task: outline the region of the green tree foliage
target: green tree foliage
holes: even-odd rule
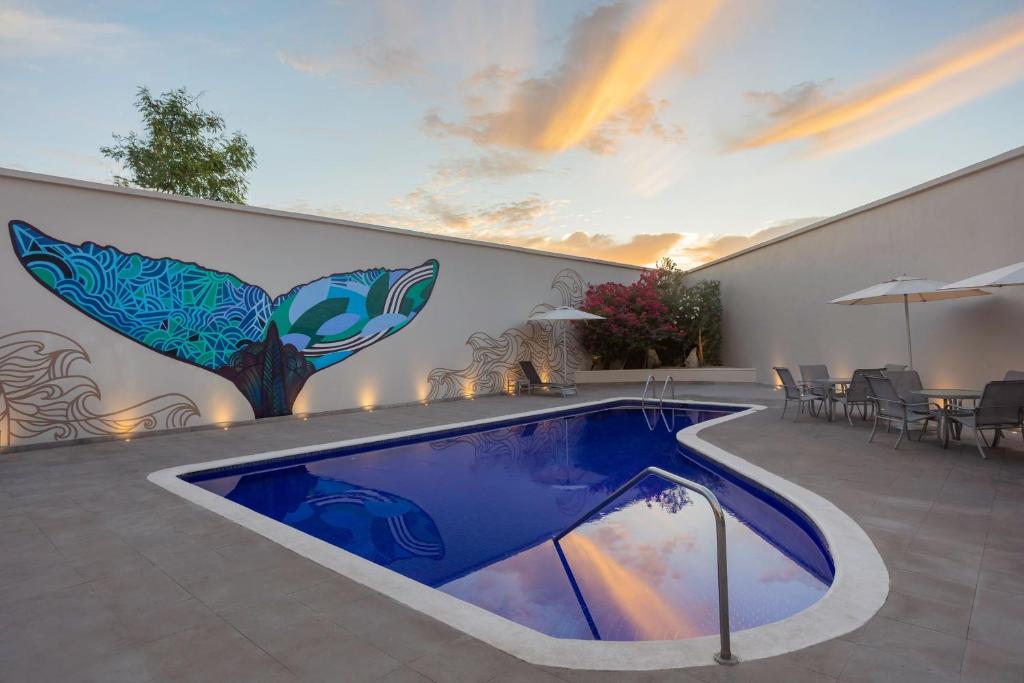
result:
[[[241,131],[226,136],[224,119],[220,115],[200,109],[197,104],[200,95],[192,96],[182,87],[154,97],[146,87],[139,87],[136,106],[142,116],[146,131],[142,136],[132,132],[125,136],[113,134],[115,145],[100,148],[102,154],[122,164],[127,172],[126,176],[114,176],[115,183],[122,186],[134,186],[172,193],[240,204],[244,203],[248,185],[245,174],[256,166],[256,152]]]
[[[674,325],[685,332],[685,340],[681,347],[677,346],[666,349],[659,349],[659,355],[673,364],[679,364],[695,348],[700,366],[720,365],[722,361],[722,332],[721,328],[722,308],[719,280],[700,281],[688,286],[684,283],[685,275],[671,259],[665,258],[658,265],[658,281],[659,297],[672,313]]]

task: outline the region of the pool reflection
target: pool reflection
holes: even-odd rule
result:
[[[280,464],[242,473],[219,472],[194,479],[195,483],[250,508],[451,595],[554,637],[614,640],[666,640],[718,633],[715,525],[706,501],[650,476],[555,545],[551,539],[644,467],[655,465],[702,484],[714,492],[727,512],[732,627],[739,630],[783,619],[814,603],[832,584],[832,563],[816,533],[801,515],[753,485],[678,446],[674,433],[690,424],[724,414],[713,410],[675,410],[654,420],[636,408],[605,409],[422,442],[403,443],[362,451],[322,454],[300,465]]]

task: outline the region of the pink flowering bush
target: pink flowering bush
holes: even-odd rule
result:
[[[648,350],[664,344],[685,339],[685,332],[678,328],[668,307],[661,300],[658,284],[659,271],[647,271],[634,284],[605,283],[588,287],[581,309],[602,316],[606,320],[580,323],[580,341],[600,366],[606,367],[617,361],[627,363],[638,358],[641,367]]]

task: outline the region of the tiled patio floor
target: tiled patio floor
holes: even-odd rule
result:
[[[866,426],[804,418],[796,424],[778,419],[778,394],[763,386],[683,385],[679,393],[688,397],[767,402],[773,409],[707,430],[704,438],[825,496],[855,518],[874,540],[889,569],[893,587],[884,608],[866,626],[842,638],[773,659],[669,672],[585,672],[532,667],[396,603],[146,482],[148,472],[175,465],[559,405],[560,398],[501,397],[260,424],[223,431],[198,431],[134,440],[0,455],[0,681],[39,681],[497,681],[1024,681],[1024,443],[1018,434],[984,462],[970,444],[940,450],[933,439],[891,450],[895,435],[883,435],[869,446]],[[638,387],[588,387],[579,400],[640,393]]]

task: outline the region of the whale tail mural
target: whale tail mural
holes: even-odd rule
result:
[[[439,263],[432,259],[412,268],[395,269],[375,268],[331,275],[298,286],[276,298],[228,273],[169,258],[153,258],[87,242],[77,245],[54,239],[24,221],[10,221],[9,230],[15,253],[24,267],[41,284],[76,309],[113,330],[161,354],[206,369],[232,381],[252,407],[256,418],[290,414],[295,400],[310,376],[405,328],[427,304],[438,274]]]

